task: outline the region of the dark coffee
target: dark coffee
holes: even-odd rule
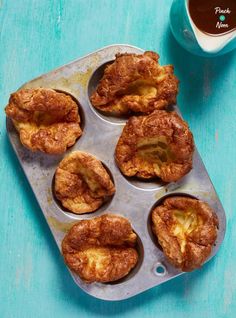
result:
[[[213,35],[218,35],[236,30],[236,0],[189,0],[188,2],[189,12],[192,19],[197,28],[201,30],[202,32],[207,33]]]

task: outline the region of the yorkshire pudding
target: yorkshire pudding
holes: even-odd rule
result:
[[[39,88],[35,89],[22,89],[10,95],[9,103],[5,110],[7,116],[11,118],[20,135],[20,139],[23,145],[33,151],[41,151],[50,154],[57,154],[65,152],[67,148],[73,145],[78,137],[80,137],[82,133],[80,126],[80,117],[78,111],[78,105],[70,96],[64,93],[60,93],[52,89],[44,88]]]
[[[63,159],[56,170],[55,176],[54,191],[56,197],[62,204],[66,208],[70,211],[77,214],[95,211],[97,209],[110,197],[114,194],[115,190],[114,184],[106,170],[100,161],[90,154],[79,151],[74,151]]]
[[[98,85],[96,90],[91,96],[91,102],[94,107],[102,111],[115,115],[123,115],[131,113],[149,113],[157,109],[165,109],[168,105],[175,104],[178,91],[178,81],[173,72],[173,65],[162,66],[158,63],[159,55],[154,52],[148,51],[143,54],[116,54],[116,58],[114,62],[106,67],[103,76]]]
[[[94,282],[102,282],[102,283],[115,281],[127,275],[136,264],[138,260],[138,254],[135,247],[137,239],[136,235],[133,231],[130,223],[126,218],[112,214],[107,214],[88,220],[82,220],[73,226],[63,240],[62,245],[62,251],[65,261],[69,268],[79,275],[81,279],[82,279],[89,283]]]
[[[172,264],[183,271],[191,271],[199,267],[204,263],[211,253],[212,249],[217,237],[218,221],[217,216],[208,204],[199,200],[187,197],[175,196],[165,199],[163,203],[155,208],[152,213],[153,231],[157,238],[159,243],[161,246],[165,255]]]
[[[149,115],[143,116],[134,116],[129,119],[125,126],[117,144],[115,153],[116,161],[123,174],[127,176],[135,176],[147,179],[155,177],[159,177],[165,182],[177,181],[191,170],[192,166],[192,158],[194,147],[193,137],[186,122],[182,120],[178,114],[174,112],[167,112],[163,110],[158,110]]]

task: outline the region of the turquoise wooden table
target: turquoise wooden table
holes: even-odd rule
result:
[[[236,205],[235,200],[236,178],[236,51],[217,58],[209,59],[192,56],[177,45],[170,32],[168,25],[168,14],[172,0],[106,0],[102,1],[92,0],[0,0],[0,106],[0,143],[1,147],[0,166],[0,201],[1,205],[0,230],[1,235],[0,246],[1,253],[0,264],[0,318],[49,317],[143,317],[182,317],[236,317],[236,277],[235,273],[236,251],[236,238],[234,226],[236,222]],[[75,285],[65,267],[46,223],[9,143],[6,134],[4,108],[10,94],[25,82],[41,74],[99,48],[113,43],[127,43],[151,50],[156,50],[160,55],[162,64],[172,63],[181,82],[178,103],[194,134],[197,146],[214,184],[227,214],[227,230],[224,242],[217,256],[202,269],[189,273],[126,301],[111,303],[94,299],[87,295]]]

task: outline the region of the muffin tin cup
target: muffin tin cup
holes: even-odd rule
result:
[[[10,141],[50,228],[60,251],[61,249],[61,241],[70,227],[77,221],[91,218],[109,212],[121,215],[128,218],[138,236],[139,264],[126,277],[116,282],[103,284],[99,283],[86,284],[74,273],[70,271],[75,283],[86,292],[92,296],[105,300],[113,301],[126,299],[178,276],[184,273],[171,265],[166,259],[162,251],[154,241],[150,231],[150,213],[155,204],[165,196],[174,194],[189,195],[207,202],[217,213],[219,220],[219,226],[218,237],[210,257],[208,260],[216,254],[222,242],[224,236],[226,223],[224,211],[197,150],[194,151],[193,170],[178,182],[165,184],[153,181],[148,182],[131,178],[127,178],[122,175],[114,160],[114,153],[117,142],[124,126],[125,120],[102,114],[93,108],[89,100],[89,95],[102,74],[98,69],[106,63],[114,60],[116,53],[143,53],[142,49],[127,45],[112,45],[97,51],[28,82],[20,88],[31,88],[44,87],[51,88],[68,93],[77,99],[84,114],[84,121],[83,134],[73,147],[63,154],[59,155],[49,155],[42,153],[34,153],[28,150],[20,143],[19,136],[11,121],[7,118],[7,130]],[[102,161],[112,174],[116,187],[116,192],[111,200],[94,212],[86,214],[77,215],[66,211],[60,208],[53,194],[52,183],[56,168],[61,160],[69,153],[76,150],[81,150],[92,154]],[[179,113],[177,106],[172,107]]]

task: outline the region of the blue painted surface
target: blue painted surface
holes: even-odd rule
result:
[[[99,1],[95,0],[50,0],[1,0],[0,5],[0,141],[1,148],[0,163],[0,201],[1,205],[0,232],[0,318],[19,317],[135,317],[209,317],[236,317],[236,277],[235,272],[236,252],[235,215],[236,161],[236,116],[235,112],[236,90],[236,52],[212,59],[193,56],[179,47],[170,33],[168,23],[171,0],[116,0]],[[10,94],[25,82],[41,74],[99,48],[113,43],[127,43],[151,50],[156,50],[160,55],[162,64],[172,63],[181,82],[178,103],[193,132],[197,146],[226,211],[228,224],[225,241],[216,257],[201,269],[185,275],[124,302],[109,303],[94,299],[83,293],[73,282],[65,266],[34,197],[8,141],[5,128],[5,116],[3,110]]]

